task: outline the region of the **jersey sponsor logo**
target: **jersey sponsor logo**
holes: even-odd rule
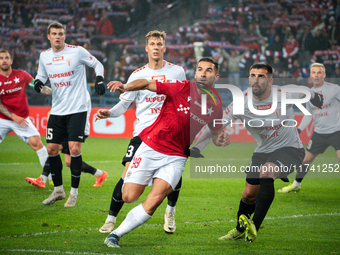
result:
[[[6,91],[3,89],[1,90],[0,95],[4,95],[6,92],[7,94],[22,90],[22,87],[17,87],[15,88],[6,90]]]
[[[45,64],[47,65],[52,65],[52,62],[48,63]]]
[[[53,83],[55,87],[60,87],[71,86],[71,81],[64,81],[66,82],[54,83]]]
[[[60,78],[68,77],[74,75],[74,71],[69,71],[69,72],[54,74],[49,74],[49,78],[51,79]]]
[[[205,120],[201,118],[200,118],[194,114],[192,113],[190,113],[190,117],[194,120],[203,125],[206,125],[207,124]]]
[[[95,123],[95,117],[93,117],[92,121],[93,131],[99,134],[122,134],[125,132],[126,122],[125,117],[126,116],[122,115],[116,118],[107,119],[100,121],[96,121]]]
[[[62,56],[58,56],[60,57],[53,57],[52,61],[55,62],[55,61],[59,61],[64,60],[64,57]]]
[[[178,109],[177,107],[177,111],[181,112],[179,111],[181,111],[185,113],[186,114],[189,112],[190,108],[191,107],[185,107],[181,104],[180,104]]]
[[[12,83],[12,81],[8,81],[4,82],[4,85],[7,85]]]
[[[161,102],[165,101],[166,97],[167,96],[160,96],[156,97],[147,97],[145,98],[146,102],[150,103],[157,102]]]
[[[2,84],[2,82],[0,82],[0,87]]]
[[[257,106],[257,110],[266,110],[271,108],[273,106],[270,104],[266,104],[268,105],[259,105]]]
[[[154,80],[161,81],[165,81],[166,79],[165,75],[160,75],[156,76],[152,76],[151,79]]]
[[[151,114],[159,114],[162,108],[162,107],[155,108],[151,107],[150,106]]]

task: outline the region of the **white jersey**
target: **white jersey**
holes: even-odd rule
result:
[[[90,132],[90,120],[91,108],[92,108],[90,95],[88,91],[87,90],[86,96],[86,100],[88,109],[87,112],[87,118],[84,134],[87,136],[89,136]]]
[[[315,126],[314,132],[321,134],[328,134],[333,133],[340,130],[340,86],[328,82],[324,82],[324,83],[321,87],[317,88],[312,87],[311,89],[316,92],[322,94],[324,98],[322,109],[313,106],[309,101],[306,105],[307,110],[312,114]]]
[[[40,55],[38,72],[36,78],[45,83],[49,79],[51,84],[52,94],[52,103],[51,114],[58,115],[67,115],[75,113],[87,111],[88,109],[86,98],[87,90],[87,86],[85,65],[93,68],[98,60],[82,47],[65,44],[65,48],[61,51],[56,53],[53,52],[52,48],[42,52]]]
[[[132,101],[136,100],[136,116],[137,120],[135,126],[133,134],[134,137],[138,135],[143,129],[151,125],[157,118],[159,114],[166,96],[157,94],[148,90],[142,90],[140,91],[136,91],[126,92],[120,95],[120,100],[134,102]],[[128,83],[138,79],[143,79],[164,81],[177,80],[181,81],[186,79],[184,69],[181,67],[170,63],[165,60],[165,64],[163,68],[155,70],[150,68],[146,65],[138,69],[131,74],[127,82]]]
[[[256,115],[249,110],[248,105],[248,94],[244,93],[245,102],[244,105],[244,115],[233,115],[233,104],[231,104],[225,109],[223,118],[228,121],[227,125],[230,125],[231,120],[234,126],[236,120],[240,119],[250,133],[257,142],[258,146],[255,150],[255,152],[264,153],[269,153],[283,147],[303,148],[299,135],[295,126],[293,104],[286,104],[286,115],[281,115],[281,91],[279,86],[272,85],[272,93],[266,100],[260,101],[253,97],[253,105],[256,110],[266,110],[271,108],[273,100],[272,98],[273,94],[273,88],[277,88],[277,107],[273,114],[265,116]],[[304,93],[289,92],[285,95],[287,99],[291,99],[303,97]]]

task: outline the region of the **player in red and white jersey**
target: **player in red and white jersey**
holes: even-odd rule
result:
[[[133,101],[136,101],[136,116],[137,120],[134,127],[133,137],[129,144],[125,155],[123,158],[122,163],[125,167],[121,178],[117,183],[113,191],[109,213],[104,224],[98,231],[102,233],[110,233],[113,229],[116,222],[116,218],[124,203],[122,199],[122,188],[127,170],[133,158],[136,151],[142,142],[138,135],[144,129],[152,124],[158,116],[161,108],[166,97],[165,95],[160,95],[148,90],[131,91],[121,94],[119,103],[109,110],[103,109],[98,110],[97,115],[97,119],[101,119],[111,117],[118,117],[124,114]],[[148,54],[149,63],[133,72],[126,83],[132,82],[137,79],[147,79],[163,81],[178,80],[182,81],[186,79],[184,69],[179,66],[171,64],[163,59],[166,50],[165,41],[166,33],[155,30],[149,32],[146,36],[146,45],[145,50]],[[174,214],[175,214],[175,208],[178,198],[182,182],[181,178],[175,189],[168,197],[168,202],[164,218],[164,230],[168,233],[172,233],[176,230]]]
[[[36,91],[40,92],[47,80],[50,80],[52,92],[52,106],[47,126],[47,134],[46,138],[48,145],[47,147],[52,176],[54,184],[54,190],[50,196],[42,202],[46,205],[52,204],[57,200],[61,200],[65,198],[65,193],[63,188],[62,173],[62,162],[59,154],[60,144],[67,138],[71,157],[71,188],[70,195],[64,206],[67,207],[73,207],[76,203],[81,172],[82,159],[81,154],[81,145],[85,138],[84,134],[88,107],[87,102],[87,85],[85,67],[87,66],[92,67],[96,73],[95,91],[100,95],[105,94],[105,87],[103,82],[104,72],[104,68],[102,64],[84,48],[77,46],[69,45],[65,43],[66,35],[66,29],[60,22],[53,22],[48,26],[47,35],[52,47],[40,54],[38,73],[34,82]]]
[[[29,109],[25,86],[30,85],[33,87],[34,78],[25,71],[12,69],[11,66],[13,61],[9,52],[2,48],[0,51],[0,143],[2,142],[10,131],[15,132],[20,139],[29,145],[37,154],[41,165],[43,168],[48,156],[46,148],[41,141],[41,138],[39,133],[29,118]],[[51,94],[51,90],[49,88],[45,88],[42,93],[47,94]]]
[[[306,128],[313,119],[315,127],[313,134],[307,146],[303,164],[311,164],[319,154],[324,152],[330,145],[335,149],[337,157],[340,161],[340,86],[335,84],[329,83],[324,80],[326,76],[324,64],[319,63],[315,63],[311,65],[311,71],[310,76],[312,80],[313,84],[312,90],[323,95],[324,99],[323,105],[321,109],[314,107],[309,101],[306,106],[308,110],[313,115],[309,116],[305,115],[302,120],[298,128],[299,133]],[[301,188],[301,183],[308,170],[307,165],[304,165],[302,171],[297,171],[296,177],[293,183],[278,190],[279,193],[298,192]]]
[[[302,164],[304,154],[304,150],[295,125],[293,104],[286,104],[286,115],[282,114],[281,92],[278,86],[272,85],[273,81],[272,75],[273,71],[272,67],[266,63],[257,63],[250,67],[249,84],[252,89],[252,95],[245,92],[244,115],[233,115],[233,104],[229,105],[225,110],[223,118],[226,122],[225,126],[231,124],[235,125],[235,120],[240,119],[247,129],[252,134],[258,145],[252,157],[250,165],[245,171],[247,175],[245,186],[237,215],[238,222],[236,228],[231,230],[227,235],[219,238],[221,240],[233,240],[245,237],[245,239],[251,242],[256,239],[257,233],[274,198],[274,180],[278,178],[288,182],[287,175]],[[257,115],[250,111],[248,105],[249,96],[251,97],[253,107],[257,110],[269,110],[274,104],[274,90],[277,90],[277,107],[274,113],[266,115]],[[210,135],[203,131],[194,148],[199,151],[203,149],[210,141]],[[313,103],[319,107],[322,107],[322,96],[318,97],[316,93],[309,89]],[[289,99],[296,99],[304,96],[304,93],[292,92],[287,92],[285,98]],[[291,88],[299,88],[292,84]],[[254,213],[252,220],[249,217]]]
[[[172,192],[181,177],[187,158],[184,152],[190,145],[194,137],[206,123],[208,125],[212,133],[214,144],[224,146],[229,143],[224,134],[220,125],[214,127],[212,124],[213,120],[222,117],[222,106],[220,102],[216,103],[211,97],[207,101],[207,107],[212,110],[206,115],[201,115],[201,94],[206,93],[201,90],[201,82],[211,86],[218,78],[218,64],[215,60],[208,58],[204,58],[198,63],[195,75],[197,83],[189,81],[160,82],[152,80],[140,79],[124,85],[119,82],[111,82],[107,85],[112,91],[117,89],[121,92],[146,89],[157,92],[157,94],[163,94],[167,96],[162,108],[160,114],[154,123],[150,126],[144,129],[139,135],[143,142],[136,152],[125,177],[123,189],[123,201],[130,203],[135,202],[144,191],[145,187],[152,184],[152,189],[144,202],[131,210],[119,227],[109,234],[104,243],[111,247],[119,247],[118,241],[124,235],[130,232],[150,219],[157,208],[162,202],[166,196]]]

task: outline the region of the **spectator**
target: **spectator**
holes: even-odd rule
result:
[[[101,13],[101,17],[97,24],[96,23],[97,34],[100,35],[109,36],[113,35],[114,29],[112,24],[108,17],[107,12],[104,8]]]
[[[282,51],[283,51],[283,56],[286,58],[293,58],[297,57],[297,55],[299,51],[299,44],[295,39],[294,35],[291,32],[288,36],[288,40],[284,43]]]
[[[244,52],[238,56],[237,53],[235,50],[231,50],[230,55],[223,47],[222,49],[222,53],[224,58],[228,60],[228,66],[229,78],[233,79],[232,80],[232,84],[236,85],[237,86],[239,85],[240,71],[240,67],[239,65],[244,55],[247,53],[248,49],[247,47]]]
[[[273,51],[282,52],[283,47],[283,43],[279,35],[277,33],[274,38],[274,41],[268,46],[267,50]]]
[[[310,34],[310,30],[309,26],[306,25],[303,29],[303,33],[300,38],[296,38],[298,39],[299,47],[300,45],[299,53],[298,58],[299,56],[299,62],[303,65],[307,65],[309,64],[311,59],[311,55],[313,52],[313,41],[314,39],[311,33]]]
[[[329,43],[332,44],[336,45],[340,45],[340,28],[338,23],[332,15],[329,20],[331,27],[329,31]]]

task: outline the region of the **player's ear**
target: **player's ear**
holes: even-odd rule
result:
[[[147,53],[148,51],[148,46],[147,48],[148,45],[146,43],[145,50]]]
[[[215,75],[215,81],[214,79],[215,82],[219,79],[220,75],[218,74]]]
[[[166,51],[166,47],[164,47],[163,52],[164,54]]]

